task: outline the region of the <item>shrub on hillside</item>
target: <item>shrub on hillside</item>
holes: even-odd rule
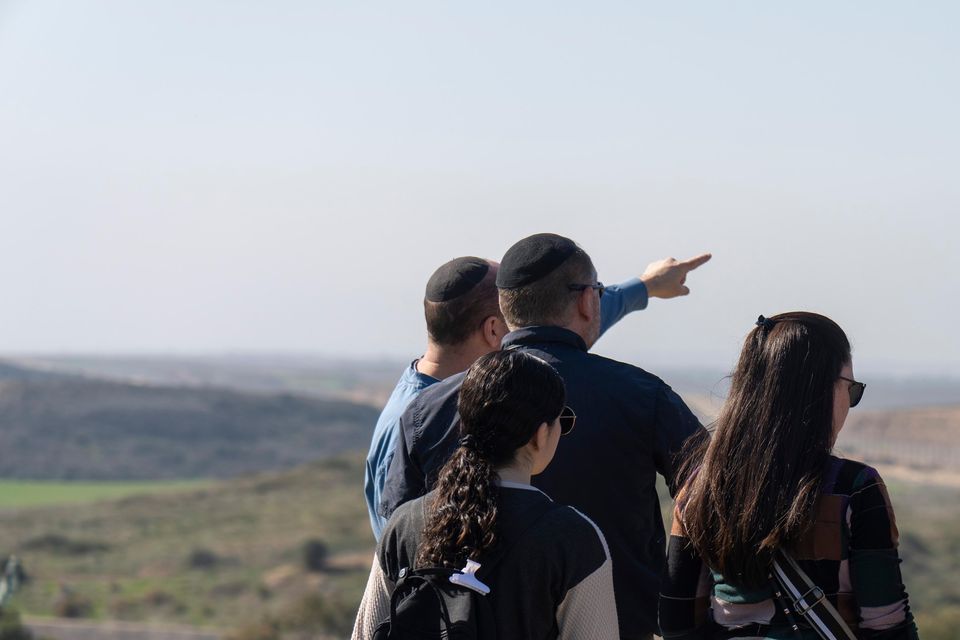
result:
[[[210,570],[219,566],[222,562],[222,558],[214,552],[205,548],[198,548],[191,551],[187,559],[187,566],[192,569]]]
[[[311,638],[319,633],[325,633],[335,635],[349,635],[352,630],[356,611],[356,603],[347,602],[341,598],[315,593],[305,596],[278,615],[276,620],[282,630],[306,635]]]
[[[317,572],[324,570],[326,568],[329,555],[329,550],[327,546],[323,541],[316,539],[310,539],[302,544],[302,557],[304,566],[308,571]]]
[[[53,607],[54,614],[59,617],[70,618],[82,618],[89,617],[93,611],[93,603],[89,598],[66,587],[62,587],[60,593],[54,602]]]
[[[48,533],[31,538],[23,542],[20,546],[21,550],[47,552],[62,555],[76,556],[108,551],[111,545],[97,541],[72,539],[59,533]]]

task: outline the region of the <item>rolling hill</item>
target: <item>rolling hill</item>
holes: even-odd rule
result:
[[[225,477],[265,470],[281,469],[366,446],[378,410],[365,404],[287,394],[256,393],[205,387],[160,386],[107,380],[50,371],[38,371],[0,361],[0,478],[109,480]]]

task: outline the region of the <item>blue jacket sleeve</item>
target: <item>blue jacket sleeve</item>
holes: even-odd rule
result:
[[[412,438],[415,432],[417,403],[415,399],[407,408],[401,416],[399,434],[392,458],[386,472],[386,477],[380,498],[379,515],[388,520],[393,513],[402,504],[427,492],[425,476],[411,452],[413,448]]]
[[[645,309],[648,304],[648,294],[646,286],[639,278],[633,278],[622,283],[606,287],[603,295],[600,300],[601,306],[601,319],[600,336],[626,315],[633,311]]]

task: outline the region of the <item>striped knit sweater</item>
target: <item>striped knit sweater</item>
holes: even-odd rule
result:
[[[824,480],[815,525],[793,555],[803,569],[824,592],[859,638],[874,638],[916,640],[917,633],[901,576],[897,551],[898,533],[891,503],[884,484],[876,470],[861,463],[833,457]],[[775,605],[770,586],[749,590],[731,583],[722,575],[707,568],[684,535],[681,495],[677,502],[660,598],[659,616],[663,637],[667,640],[690,640],[696,638],[769,638],[797,640],[781,608]],[[803,625],[800,636],[810,640],[818,637],[812,629]]]

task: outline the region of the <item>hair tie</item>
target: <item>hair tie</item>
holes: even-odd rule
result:
[[[760,315],[757,320],[755,324],[759,327],[768,332],[778,321]]]
[[[476,451],[478,450],[478,444],[476,439],[473,434],[468,434],[459,439],[459,446],[464,448],[469,449]]]

